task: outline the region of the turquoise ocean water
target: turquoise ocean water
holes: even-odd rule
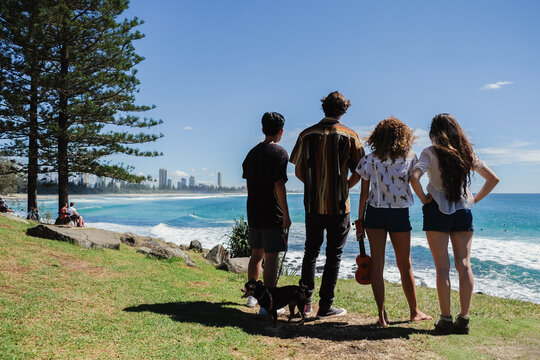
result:
[[[540,194],[491,194],[473,208],[475,231],[472,248],[472,264],[475,277],[475,291],[497,296],[524,300],[540,303]],[[138,234],[158,237],[180,244],[188,244],[192,240],[199,240],[206,249],[227,241],[224,235],[230,233],[234,219],[245,215],[246,195],[206,195],[195,196],[191,195],[98,197],[79,197],[75,195],[70,198],[75,202],[77,210],[83,215],[88,226],[123,232],[131,231]],[[422,228],[422,212],[417,198],[416,203],[410,210],[412,227],[411,256],[417,285],[435,287],[435,272],[433,262]],[[301,263],[305,233],[304,223],[303,194],[288,194],[288,200],[293,224],[290,232],[287,264],[290,269],[298,269]],[[358,253],[358,244],[355,240],[354,231],[351,231],[344,252],[340,273],[341,278],[352,277],[355,270],[355,258]],[[399,276],[391,243],[387,242],[385,278],[390,281],[399,282]],[[357,219],[359,194],[351,194],[352,211],[351,220]],[[56,211],[56,200],[38,202],[42,209]],[[451,274],[452,288],[458,288],[457,273],[453,269]],[[324,264],[324,247],[321,251],[318,269]]]

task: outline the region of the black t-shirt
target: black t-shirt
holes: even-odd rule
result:
[[[281,179],[287,181],[287,171],[288,155],[285,149],[278,145],[273,143],[266,144],[261,142],[251,150],[246,157],[242,165],[243,169],[243,178],[247,180],[248,194],[247,205],[248,221],[249,227],[260,228],[281,228],[283,221],[283,214],[278,202],[274,187],[274,183]]]

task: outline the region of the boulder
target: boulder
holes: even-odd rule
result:
[[[137,245],[138,241],[138,237],[136,234],[129,232],[128,232],[121,235],[120,240],[123,243],[129,246],[134,247]]]
[[[248,272],[248,266],[250,258],[248,257],[239,257],[237,258],[231,258],[226,261],[219,266],[218,267],[218,268],[227,270],[227,271],[239,274],[243,274]]]
[[[112,232],[100,229],[88,228],[67,227],[51,225],[45,225],[41,224],[27,230],[27,235],[37,237],[60,241],[64,241],[72,243],[82,247],[95,249],[108,248],[118,250],[120,246],[120,240],[114,232]]]
[[[138,252],[161,259],[180,258],[185,259],[187,266],[198,267],[198,266],[179,246],[175,244],[170,242],[166,242],[160,239],[156,239],[149,237],[138,237],[136,246],[138,250],[136,251]]]
[[[193,251],[202,252],[202,246],[200,242],[201,241],[196,240],[192,240],[190,244],[190,245],[189,249]]]
[[[226,261],[230,258],[229,252],[220,244],[218,244],[211,249],[205,257],[208,260],[216,264],[220,264]]]

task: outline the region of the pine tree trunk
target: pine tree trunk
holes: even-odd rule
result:
[[[58,176],[58,198],[59,210],[68,202],[69,192],[68,186],[69,182],[68,153],[67,154],[69,141],[67,135],[68,124],[67,113],[68,98],[66,93],[65,78],[68,73],[68,68],[69,64],[67,54],[67,46],[63,44],[61,52],[61,65],[60,72],[64,83],[60,90],[59,97],[59,107],[58,124],[59,128],[58,139],[58,152],[57,156]]]
[[[29,211],[33,208],[37,207],[37,190],[38,168],[38,130],[37,107],[38,98],[37,87],[35,83],[35,79],[31,79],[31,86],[29,126],[29,137],[28,160],[27,187],[27,211]]]

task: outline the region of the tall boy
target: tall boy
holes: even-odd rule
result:
[[[263,258],[265,259],[263,278],[266,287],[276,287],[278,264],[278,256],[280,251],[287,251],[287,231],[291,225],[286,196],[286,190],[288,154],[278,143],[281,139],[285,120],[281,114],[274,112],[266,112],[262,118],[262,130],[265,135],[265,140],[254,147],[247,155],[242,165],[243,169],[243,176],[247,181],[248,196],[247,201],[247,208],[249,231],[249,241],[252,249],[252,253],[248,267],[248,280],[258,280]],[[249,297],[247,305],[251,307],[256,305],[256,299]]]
[[[321,100],[325,117],[318,123],[301,132],[291,155],[291,161],[295,166],[295,174],[304,184],[304,197],[306,229],[305,251],[302,266],[301,280],[308,288],[307,292],[308,302],[306,313],[311,311],[311,303],[314,286],[315,266],[323,241],[324,229],[327,233],[326,258],[320,291],[318,318],[328,318],[346,315],[346,310],[332,307],[343,248],[350,228],[350,208],[349,189],[359,181],[360,177],[354,170],[364,154],[364,150],[357,134],[339,121],[350,105],[350,101],[336,90]],[[348,177],[349,170],[353,175]]]

